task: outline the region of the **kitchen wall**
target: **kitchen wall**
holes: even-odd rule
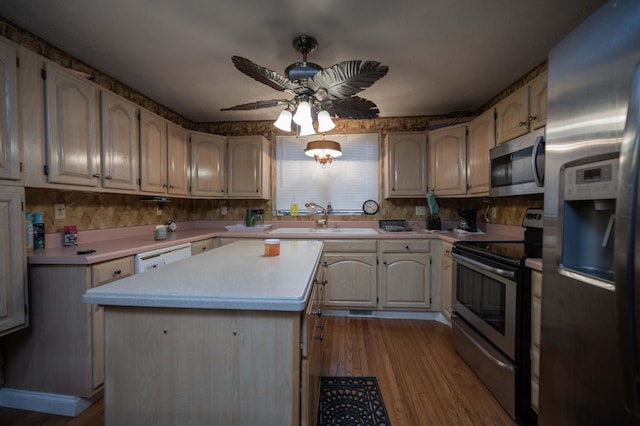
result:
[[[26,188],[26,211],[41,211],[45,213],[45,226],[48,233],[62,231],[64,225],[75,224],[79,230],[104,229],[119,227],[164,223],[167,219],[172,218],[179,222],[193,220],[243,220],[246,208],[265,208],[265,220],[309,220],[309,218],[272,217],[270,201],[255,200],[203,200],[175,199],[162,205],[161,215],[157,215],[158,204],[140,201],[140,196],[48,189]],[[0,35],[41,55],[63,66],[93,75],[96,83],[134,102],[139,105],[189,129],[224,135],[264,135],[274,145],[277,134],[283,134],[273,127],[272,121],[205,123],[193,123],[169,109],[60,50],[34,35],[0,18]],[[330,133],[380,133],[382,139],[388,132],[423,131],[439,126],[469,120],[442,116],[384,118],[369,120],[335,120],[338,127]],[[415,217],[415,206],[425,206],[425,199],[381,200],[380,213],[374,216],[337,216],[338,220],[377,220],[383,218],[394,219],[425,220],[424,216]],[[526,198],[491,199],[491,205],[496,207],[496,217],[491,220],[495,223],[520,226],[526,207],[542,207],[542,197]],[[468,199],[438,199],[443,221],[456,221],[458,208],[477,208],[480,222],[481,210],[487,206],[481,198]],[[484,111],[547,69],[545,62],[512,84],[482,107],[479,111]],[[66,203],[66,220],[54,220],[53,203]],[[228,213],[225,217],[220,214],[220,208],[223,203],[227,206]]]

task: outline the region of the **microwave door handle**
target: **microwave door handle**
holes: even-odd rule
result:
[[[544,177],[540,177],[538,170],[538,158],[539,150],[541,146],[543,147],[545,143],[543,134],[536,138],[533,149],[531,161],[532,170],[532,174],[534,178],[535,183],[537,187],[543,187],[544,181]]]
[[[636,416],[640,416],[640,349],[639,345],[640,319],[640,289],[636,278],[640,272],[635,261],[637,256],[637,245],[640,240],[638,221],[638,214],[640,210],[638,189],[640,178],[639,164],[640,160],[640,137],[638,130],[640,119],[640,64],[635,69],[629,101],[626,123],[622,139],[619,168],[619,180],[616,203],[614,259],[614,271],[618,320],[619,343],[623,372],[626,408]]]

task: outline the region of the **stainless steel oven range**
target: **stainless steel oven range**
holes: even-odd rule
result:
[[[541,257],[542,209],[528,209],[522,224],[526,228],[524,240],[512,241],[475,241],[455,242],[452,250],[453,262],[453,344],[455,349],[491,392],[514,420],[526,422],[530,415],[530,336],[531,298],[530,275],[524,265],[526,257]]]

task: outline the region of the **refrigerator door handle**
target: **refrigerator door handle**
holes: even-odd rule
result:
[[[614,275],[615,279],[618,320],[618,330],[625,391],[626,409],[636,416],[640,416],[640,338],[638,334],[640,330],[640,290],[637,286],[636,278],[639,272],[636,264],[637,250],[636,244],[640,241],[638,225],[638,188],[640,176],[640,137],[638,130],[640,119],[640,65],[636,65],[628,107],[627,117],[621,145],[618,189],[616,202]]]
[[[535,183],[537,187],[544,187],[544,176],[541,177],[538,171],[538,157],[540,148],[545,146],[544,136],[541,135],[537,137],[533,147],[533,151],[531,159],[532,173]]]

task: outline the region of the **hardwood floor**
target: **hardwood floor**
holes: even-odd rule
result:
[[[376,376],[393,426],[451,425],[514,425],[511,419],[463,361],[453,350],[451,343],[451,328],[434,321],[406,320],[391,320],[339,317],[325,317],[327,323],[325,328],[323,376]],[[101,399],[79,416],[75,418],[0,408],[0,425],[30,425],[100,426],[104,424],[104,403]]]

